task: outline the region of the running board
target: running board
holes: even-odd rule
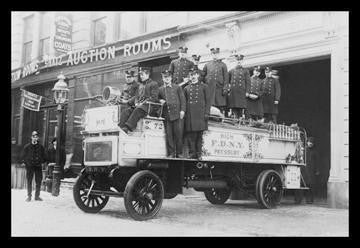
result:
[[[91,193],[89,194],[96,195],[106,196],[117,197],[123,197],[124,194],[122,193],[111,191],[107,191],[95,190],[91,190]],[[83,190],[87,193],[88,191],[88,189]]]

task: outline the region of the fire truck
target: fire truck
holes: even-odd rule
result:
[[[306,131],[301,127],[251,121],[244,118],[225,118],[221,116],[211,114],[208,124],[208,130],[203,133],[202,153],[200,159],[172,158],[167,157],[164,124],[164,120],[161,116],[162,105],[158,103],[147,103],[157,105],[160,111],[154,116],[148,115],[139,121],[135,130],[127,134],[118,127],[121,105],[119,99],[122,92],[118,89],[108,86],[103,91],[102,100],[105,106],[85,109],[83,115],[83,137],[84,167],[77,178],[73,188],[73,195],[76,205],[83,211],[89,213],[97,213],[105,207],[110,197],[123,197],[126,211],[133,219],[142,221],[153,218],[159,213],[164,199],[171,199],[182,193],[184,188],[192,188],[198,191],[204,192],[205,198],[212,204],[224,204],[230,197],[231,193],[235,190],[244,192],[255,197],[261,207],[269,209],[274,208],[280,204],[285,189],[292,189],[303,190],[307,189],[301,174],[301,167],[306,166],[305,157]]]

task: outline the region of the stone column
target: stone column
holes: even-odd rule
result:
[[[345,110],[348,105],[348,87],[345,86],[348,84],[348,64],[348,59],[346,53],[346,37],[348,34],[348,25],[346,25],[346,20],[349,16],[343,12],[334,14],[331,18],[334,18],[337,22],[337,26],[334,26],[334,30],[327,30],[337,39],[333,47],[331,55],[331,164],[330,175],[328,183],[328,196],[327,198],[329,207],[348,208],[349,197],[348,186],[348,176],[345,172],[348,168],[348,135],[344,132],[348,131],[348,112]]]

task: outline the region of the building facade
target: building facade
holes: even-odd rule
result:
[[[279,107],[279,121],[287,124],[296,123],[306,128],[309,136],[313,136],[321,158],[319,162],[320,174],[318,181],[319,195],[324,194],[330,206],[341,207],[348,207],[348,174],[349,168],[348,139],[349,135],[348,124],[349,115],[348,94],[348,12],[285,12],[236,11],[232,12],[68,12],[12,12],[12,86],[12,130],[13,164],[17,161],[16,154],[28,140],[31,131],[35,129],[40,131],[43,144],[47,146],[56,133],[56,108],[52,101],[52,88],[60,73],[65,74],[70,89],[69,102],[66,107],[65,143],[66,154],[73,154],[72,164],[77,165],[81,163],[81,116],[84,108],[101,105],[96,99],[106,85],[121,88],[125,84],[124,71],[130,67],[147,66],[152,67],[152,78],[161,81],[160,71],[169,66],[170,62],[176,55],[176,48],[186,45],[190,54],[201,55],[200,68],[211,59],[209,48],[219,46],[222,59],[231,69],[234,65],[228,58],[232,50],[237,50],[245,55],[244,66],[250,68],[257,65],[264,66],[271,66],[279,71],[282,94]],[[38,113],[21,108],[21,89],[45,96]]]

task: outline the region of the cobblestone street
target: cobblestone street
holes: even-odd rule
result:
[[[139,222],[130,218],[126,212],[122,198],[111,198],[105,208],[97,214],[87,214],[81,211],[75,204],[72,197],[72,191],[70,187],[62,187],[59,197],[53,197],[50,193],[42,192],[41,197],[45,200],[41,202],[35,201],[25,202],[26,190],[12,190],[12,236],[348,236],[348,209],[334,209],[316,205],[295,205],[291,200],[284,200],[278,208],[269,210],[259,208],[255,200],[240,201],[230,200],[224,205],[212,205],[201,195],[179,195],[175,198],[170,200],[164,200],[161,210],[156,218],[145,222]]]

